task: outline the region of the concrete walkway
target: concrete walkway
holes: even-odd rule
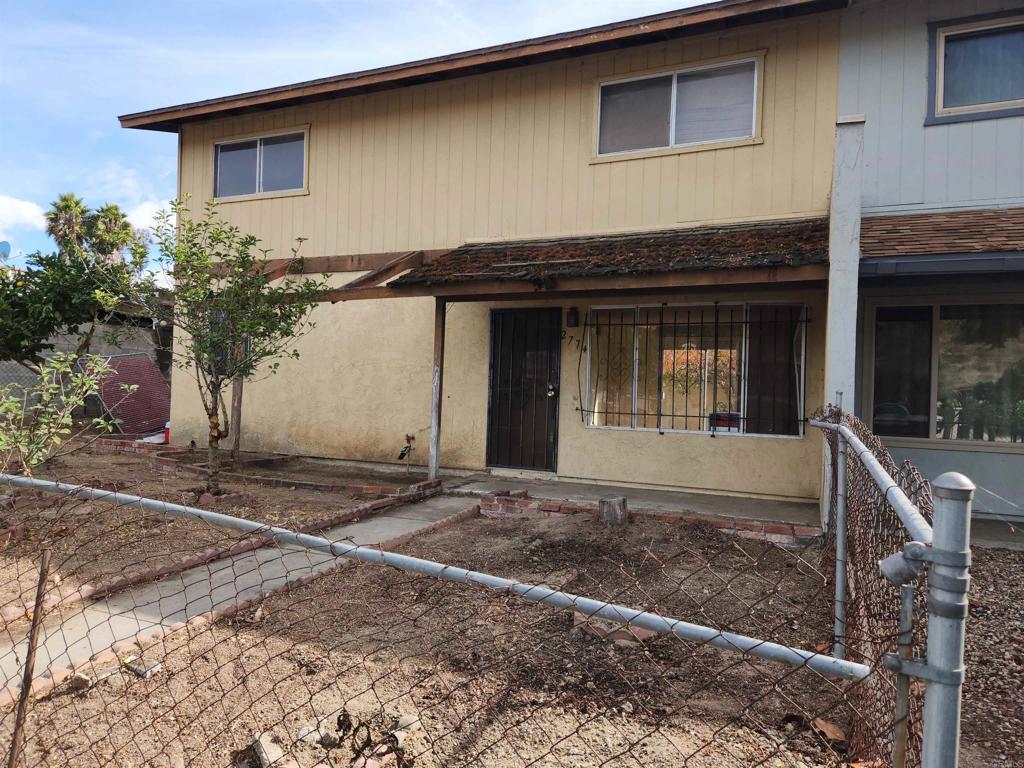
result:
[[[116,643],[133,639],[139,632],[167,628],[213,610],[220,610],[328,569],[340,559],[299,547],[283,546],[264,548],[198,566],[158,581],[132,587],[63,615],[54,615],[42,625],[34,672],[36,677],[51,669],[68,668],[86,662],[93,654],[108,650]],[[374,545],[421,529],[469,507],[466,497],[435,496],[420,502],[396,507],[357,522],[341,525],[320,533],[323,538],[363,545]],[[27,647],[28,623],[24,622],[15,627],[16,635],[6,633],[0,640],[0,688],[20,684]]]
[[[594,505],[604,495],[626,496],[629,508],[665,514],[691,514],[730,517],[746,520],[813,526],[821,525],[818,502],[768,500],[716,494],[642,488],[558,480],[480,474],[445,483],[445,488],[465,495],[481,495],[503,490],[526,490],[531,498]]]

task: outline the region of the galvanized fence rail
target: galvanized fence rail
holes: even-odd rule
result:
[[[704,626],[606,601],[598,600],[557,590],[541,585],[523,583],[510,579],[376,548],[334,541],[211,511],[122,493],[25,477],[0,474],[0,484],[87,500],[99,501],[144,509],[171,516],[197,520],[247,533],[268,536],[280,545],[292,545],[338,557],[348,558],[458,583],[472,584],[514,595],[525,600],[558,608],[573,610],[585,615],[661,634],[670,634],[684,640],[799,668],[805,668],[826,676],[843,680],[862,681],[871,673],[868,665]]]
[[[350,742],[352,758],[337,764],[366,765],[392,755],[396,765],[571,765],[702,766],[795,765],[836,766],[850,760],[878,760],[896,767],[956,768],[970,549],[971,481],[946,474],[930,485],[910,466],[896,467],[878,439],[851,415],[832,408],[810,423],[824,431],[833,461],[828,544],[834,544],[834,624],[819,596],[829,580],[830,552],[816,545],[800,550],[672,522],[640,548],[612,556],[607,534],[575,560],[572,572],[508,579],[485,557],[467,568],[444,563],[448,550],[420,557],[208,510],[82,484],[0,474],[0,485],[35,493],[39,508],[21,513],[22,545],[5,560],[0,584],[16,563],[20,606],[36,567],[31,546],[49,547],[79,514],[110,515],[110,542],[145,564],[148,544],[170,523],[209,531],[221,555],[198,551],[200,565],[138,590],[139,599],[112,592],[101,606],[62,611],[86,576],[59,545],[46,600],[22,614],[41,628],[40,664],[55,670],[61,639],[98,657],[112,648],[140,679],[135,689],[101,692],[105,672],[88,666],[84,681],[51,671],[52,694],[25,700],[16,733],[26,732],[23,765],[74,765],[86,761],[165,763],[211,744],[238,743],[232,730],[258,722],[277,741],[256,746],[285,753],[275,765],[314,765],[287,756],[308,758],[310,734],[328,751]],[[150,678],[154,661],[142,644],[144,663],[115,649],[142,626],[159,628],[166,678]],[[417,744],[410,725],[389,730],[380,723],[397,701],[418,707],[431,735]],[[25,658],[9,605],[0,611],[0,632],[13,646],[0,663],[9,672]],[[338,725],[294,728],[299,712],[309,718],[327,695]],[[54,745],[48,735],[71,713],[83,723],[75,737]],[[579,634],[591,622],[605,622],[599,640],[588,645]],[[560,551],[537,539],[516,546],[539,547],[540,561]],[[303,577],[290,583],[289,569],[305,558]],[[220,613],[216,610],[234,602],[249,613]],[[261,765],[240,752],[235,764]],[[7,737],[8,719],[0,718],[0,739]],[[198,712],[189,709],[192,698],[206,702]],[[331,577],[336,561],[348,569]],[[201,610],[207,623],[192,624]]]
[[[880,656],[870,649],[864,656],[880,658],[885,670],[897,676],[884,705],[893,707],[895,717],[889,741],[892,766],[899,768],[920,763],[925,768],[954,768],[958,766],[963,665],[969,582],[971,505],[975,487],[969,479],[955,471],[943,474],[932,482],[933,502],[926,483],[909,463],[898,469],[880,442],[858,419],[836,407],[830,407],[810,424],[825,431],[830,451],[832,488],[831,531],[835,544],[835,657],[846,658],[849,651],[889,644],[893,651]],[[923,710],[915,695],[912,679],[925,683]],[[923,604],[928,626],[915,626],[916,608]],[[866,609],[871,594],[885,594],[883,605]],[[860,550],[851,554],[848,542],[852,531],[856,533]],[[856,626],[851,626],[849,610],[851,600],[858,604]],[[921,573],[926,574],[927,596],[919,589]],[[872,750],[881,757],[884,741],[876,740]],[[851,485],[858,487],[851,503]],[[914,657],[915,646],[924,656]]]

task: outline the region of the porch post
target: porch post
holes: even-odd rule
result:
[[[862,170],[865,117],[858,115],[839,118],[837,122],[830,209],[829,262],[826,333],[825,390],[828,398],[840,391],[849,410],[855,410],[856,353],[862,188]]]
[[[446,302],[438,296],[435,300],[434,331],[434,340],[432,374],[431,416],[430,427],[428,479],[437,479],[440,459],[440,444],[445,336]]]

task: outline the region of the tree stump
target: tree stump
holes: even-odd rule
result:
[[[630,519],[630,514],[628,510],[626,498],[621,496],[610,496],[599,499],[599,517],[600,521],[614,527],[619,527],[627,525]]]

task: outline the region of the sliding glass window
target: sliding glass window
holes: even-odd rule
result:
[[[993,443],[1024,443],[1024,304],[944,304],[907,307],[879,307],[874,312],[873,429],[879,435]]]

